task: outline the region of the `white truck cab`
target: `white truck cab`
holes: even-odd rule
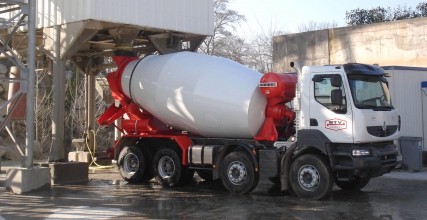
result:
[[[378,67],[361,64],[348,64],[341,66],[320,66],[313,67],[307,66],[302,69],[301,92],[301,114],[301,125],[300,129],[316,129],[322,131],[333,143],[362,143],[377,142],[395,140],[399,137],[399,117],[396,109],[392,106],[385,73]],[[355,68],[368,68],[366,67],[376,68],[369,71],[359,71]],[[351,69],[346,71],[346,67]]]
[[[300,79],[298,83],[297,95],[294,101],[297,114],[296,137],[296,152],[302,152],[305,148],[310,149],[314,147],[327,155],[333,174],[335,183],[342,189],[355,190],[362,188],[368,183],[370,178],[382,175],[391,171],[400,161],[393,141],[400,137],[400,117],[392,105],[386,77],[391,76],[378,66],[353,63],[343,65],[329,66],[306,66],[301,69],[296,67]],[[303,179],[297,181],[305,191],[315,190],[308,186],[317,184],[314,180],[322,178],[311,168],[305,170],[301,168],[298,176],[306,178],[305,183]]]

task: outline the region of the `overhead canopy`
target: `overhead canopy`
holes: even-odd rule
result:
[[[69,59],[73,61],[83,60],[87,57],[98,57],[111,56],[118,43],[133,50],[138,54],[147,54],[157,51],[162,54],[185,50],[194,52],[206,37],[213,34],[213,0],[191,0],[169,1],[145,0],[75,0],[71,1],[57,0],[37,0],[37,47],[49,56],[53,55],[55,34],[54,26],[61,25],[60,37],[61,45],[60,51],[61,59]],[[25,57],[27,45],[25,41],[26,26],[22,26],[12,39],[10,47]],[[18,9],[1,15],[4,19],[8,19],[19,13]],[[7,29],[0,34],[6,38],[11,33],[12,29]],[[8,8],[17,7],[12,5]],[[98,63],[102,63],[101,58]]]

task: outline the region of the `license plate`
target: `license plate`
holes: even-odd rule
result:
[[[396,159],[398,161],[402,161],[402,155],[398,155]]]

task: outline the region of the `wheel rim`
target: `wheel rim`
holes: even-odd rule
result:
[[[131,174],[135,173],[139,168],[139,161],[138,156],[132,153],[129,153],[125,156],[124,161],[124,168],[126,171],[127,172]]]
[[[159,161],[158,165],[158,169],[160,176],[164,179],[168,179],[172,177],[172,176],[175,172],[175,164],[173,160],[168,156],[163,156]]]
[[[240,185],[245,181],[247,177],[247,173],[246,168],[241,162],[237,161],[235,161],[230,164],[228,168],[228,178],[232,184],[233,183],[235,185]]]
[[[318,170],[314,167],[310,165],[306,165],[302,167],[301,167],[298,173],[298,181],[301,187],[306,190],[308,191],[312,191],[316,189],[319,185],[320,181],[320,176]]]

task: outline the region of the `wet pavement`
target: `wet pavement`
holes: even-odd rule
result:
[[[305,201],[288,192],[280,192],[276,186],[265,179],[261,179],[259,185],[252,193],[245,195],[232,195],[222,185],[221,181],[205,182],[196,175],[191,183],[184,186],[171,188],[162,187],[153,181],[142,184],[128,184],[122,180],[117,170],[97,170],[89,175],[90,182],[80,184],[61,186],[52,186],[51,190],[18,195],[7,192],[4,187],[5,179],[5,170],[11,168],[3,165],[0,177],[0,219],[143,219],[271,219],[418,219],[427,219],[427,169],[421,172],[413,173],[399,170],[385,176],[372,179],[368,186],[360,191],[348,193],[335,187],[330,197],[321,201]]]

